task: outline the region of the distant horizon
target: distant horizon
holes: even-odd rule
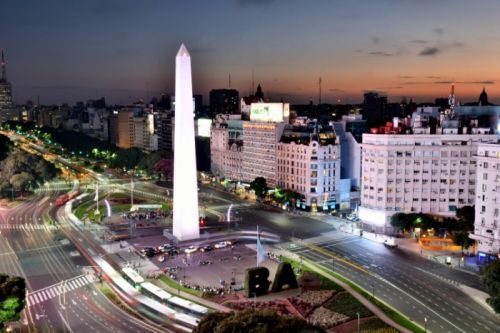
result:
[[[144,102],[149,103],[153,97],[160,98],[162,94],[174,96],[172,92],[151,91],[127,89],[112,89],[81,87],[16,87],[12,85],[13,99],[16,104],[23,105],[29,100],[36,103],[39,96],[41,105],[59,105],[66,104],[73,105],[79,102],[86,102],[89,100],[96,100],[104,97],[107,105],[130,105],[142,99]],[[375,92],[388,97],[388,103],[395,103],[400,102],[404,97],[408,102],[411,100],[417,104],[424,103],[434,103],[436,98],[449,98],[446,94],[431,96],[405,95],[399,96],[390,95],[383,91],[371,90],[367,89],[360,92],[358,96],[345,94],[345,98],[340,99],[322,95],[322,104],[363,104],[363,94],[366,92]],[[271,102],[279,102],[282,98],[284,102],[295,104],[309,104],[311,99],[316,106],[319,99],[319,94],[313,97],[308,98],[303,96],[270,92],[263,87],[263,91],[266,98]],[[457,102],[461,104],[477,102],[482,89],[475,95],[459,95],[460,86],[455,84],[455,93]],[[47,90],[51,91],[51,95],[56,91],[60,91],[67,98],[54,98],[46,99]],[[489,102],[496,105],[500,104],[500,98],[492,97],[488,92],[487,86],[486,91],[488,95]],[[239,91],[240,97],[244,97],[249,96],[249,91],[243,93],[235,88],[222,87],[213,89],[235,89]],[[209,92],[203,94],[203,105],[209,105]],[[201,94],[194,91],[195,95]],[[27,91],[33,91],[29,94]]]

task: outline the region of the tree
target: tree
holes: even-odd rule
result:
[[[158,174],[166,180],[170,180],[173,176],[173,171],[174,173],[173,166],[173,161],[174,160],[165,158],[160,160],[155,164],[154,168],[154,172]]]
[[[246,310],[241,312],[219,313],[212,313],[205,316],[201,319],[198,325],[193,331],[193,333],[230,333],[234,332],[257,333],[277,332],[304,333],[323,333],[323,330],[308,323],[304,320],[297,317],[289,316],[281,316],[271,311],[260,311]]]
[[[453,240],[453,241],[456,245],[461,246],[462,252],[463,254],[463,250],[469,248],[475,242],[470,238],[469,237],[469,232],[465,231],[455,231],[452,236]]]
[[[12,277],[4,274],[0,274],[0,330],[2,330],[6,322],[19,320],[19,313],[23,310],[25,305],[26,290],[25,279],[18,277]]]
[[[145,154],[140,148],[132,147],[134,148],[122,149],[118,150],[116,159],[111,163],[116,167],[128,169],[132,169],[136,167],[143,158]]]
[[[263,177],[256,177],[250,184],[250,189],[254,190],[256,196],[261,199],[267,194],[268,189],[266,179]]]
[[[456,219],[457,217],[459,223],[458,230],[469,231],[473,230],[474,228],[475,216],[475,207],[473,206],[464,206],[462,207],[457,209],[456,214]]]
[[[483,273],[482,280],[490,296],[486,301],[494,308],[495,312],[500,313],[500,260],[497,260],[487,266]]]
[[[158,151],[156,151],[146,155],[142,158],[138,164],[138,168],[143,170],[149,175],[153,175],[155,172],[155,166],[162,158],[162,153]]]
[[[390,221],[391,226],[395,228],[399,229],[404,232],[410,230],[413,226],[413,222],[410,215],[409,214],[401,213],[397,213],[393,215],[392,214]]]

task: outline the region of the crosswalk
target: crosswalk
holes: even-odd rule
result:
[[[58,227],[54,225],[40,224],[0,224],[0,230],[22,230],[26,231],[43,230],[49,231],[52,230],[56,230]]]
[[[55,298],[64,293],[80,288],[84,287],[86,285],[94,282],[94,280],[91,276],[87,275],[81,275],[71,279],[61,282],[52,286],[48,287],[32,292],[28,294],[28,298],[27,307],[32,306],[46,301]]]

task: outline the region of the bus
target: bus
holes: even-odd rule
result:
[[[174,306],[178,308],[194,314],[203,316],[204,315],[208,313],[208,309],[206,307],[193,303],[189,301],[176,296],[174,296],[169,299],[167,303]]]
[[[124,274],[126,279],[130,281],[129,282],[133,283],[134,287],[140,286],[141,284],[145,282],[144,278],[143,278],[133,269],[129,267],[126,267],[122,269],[122,271]]]
[[[159,287],[150,282],[145,282],[141,284],[141,286],[143,290],[147,294],[149,294],[158,300],[163,302],[167,302],[172,296],[172,295]]]

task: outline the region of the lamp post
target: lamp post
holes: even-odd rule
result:
[[[360,314],[359,312],[355,313],[357,314],[357,333],[360,333]]]
[[[424,331],[427,332],[427,321],[428,321],[427,317],[424,317]]]

